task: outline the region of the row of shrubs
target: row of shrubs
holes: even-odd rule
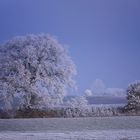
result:
[[[100,117],[115,116],[132,115],[140,115],[140,111],[129,111],[123,107],[97,107],[91,106],[93,107],[83,108],[73,108],[69,107],[65,108],[61,107],[62,108],[55,108],[49,109],[51,108],[45,109],[40,109],[30,108],[20,109],[16,111],[9,111],[3,112],[5,111],[0,111],[0,118],[44,118],[61,117],[67,118],[80,117]]]

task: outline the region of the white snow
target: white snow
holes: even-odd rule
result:
[[[124,117],[104,117],[82,118],[60,118],[28,119],[0,119],[0,140],[140,140],[140,116],[126,117],[122,116]]]
[[[140,130],[138,129],[134,130],[100,130],[102,131],[97,130],[91,131],[73,132],[69,131],[63,132],[52,132],[54,131],[46,132],[12,132],[1,132],[0,135],[0,140],[122,140],[120,139],[129,140],[140,140]]]

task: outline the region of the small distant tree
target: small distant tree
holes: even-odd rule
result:
[[[139,111],[140,109],[140,81],[134,83],[129,85],[127,89],[127,104],[126,109],[132,111],[130,110]]]
[[[87,98],[93,96],[92,91],[90,89],[86,89],[85,92],[85,97]]]
[[[63,97],[65,96],[67,87],[72,87],[74,84],[72,77],[76,74],[75,67],[73,62],[69,56],[66,50],[57,40],[49,35],[43,34],[38,35],[31,35],[16,37],[8,41],[0,46],[0,101],[4,101],[3,105],[11,110],[11,106],[25,107],[26,108],[31,107],[42,106],[48,106],[55,105],[63,103]]]

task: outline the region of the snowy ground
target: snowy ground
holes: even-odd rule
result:
[[[0,140],[140,140],[140,117],[107,117],[99,118],[96,117],[92,118],[62,118],[40,119],[18,119],[0,120]]]
[[[140,130],[104,130],[98,131],[100,130],[95,130],[93,131],[73,132],[69,131],[63,132],[29,132],[1,132],[0,135],[0,140],[140,140]]]

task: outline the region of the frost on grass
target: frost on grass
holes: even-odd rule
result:
[[[63,132],[30,132],[22,133],[18,132],[14,132],[0,133],[0,139],[5,140],[12,140],[10,139],[17,140],[51,140],[139,140],[140,138],[140,130],[107,130],[97,131],[93,130],[95,131],[91,131],[75,132],[69,132],[71,131]]]
[[[10,120],[2,119],[0,121],[0,140],[31,140],[139,140],[140,138],[140,117],[136,116],[130,117],[99,117],[91,118],[93,117],[87,118],[58,118],[36,119],[8,119]]]

